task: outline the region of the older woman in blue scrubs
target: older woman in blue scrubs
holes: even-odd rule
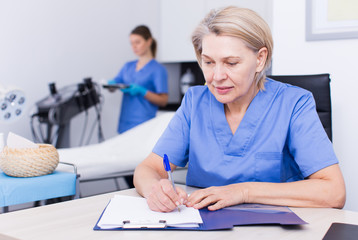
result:
[[[108,83],[111,84],[120,83],[130,86],[127,88],[121,89],[124,94],[122,102],[121,112],[118,127],[118,133],[122,133],[154,117],[155,116],[159,106],[166,106],[168,99],[168,93],[167,72],[164,66],[163,66],[155,60],[156,50],[156,42],[147,26],[141,25],[133,29],[130,35],[130,42],[134,53],[138,56],[138,60],[131,61],[125,64],[115,78]]]
[[[180,107],[150,154],[135,170],[134,181],[137,191],[146,198],[149,206],[152,210],[165,212],[172,211],[177,205],[182,204],[199,209],[207,206],[210,211],[241,203],[255,203],[303,207],[327,207],[342,208],[345,203],[345,184],[332,146],[322,126],[316,111],[314,99],[311,93],[303,89],[266,78],[265,73],[271,62],[273,43],[269,27],[261,17],[251,10],[233,7],[229,7],[210,12],[193,33],[192,40],[197,57],[208,85],[192,87],[186,94]],[[187,184],[201,188],[190,195],[180,188],[174,190],[163,167],[162,158],[166,153],[172,168],[188,166]]]

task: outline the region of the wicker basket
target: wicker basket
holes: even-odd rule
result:
[[[38,144],[39,148],[35,149],[27,148],[23,149],[9,148],[6,145],[0,155],[0,167],[4,173],[10,176],[17,177],[29,177],[40,176],[52,173],[56,168],[58,164],[59,160],[59,156],[57,151],[55,147],[51,145],[47,144]]]

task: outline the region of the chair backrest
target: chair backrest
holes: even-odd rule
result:
[[[275,80],[304,88],[312,93],[316,103],[316,109],[323,126],[330,140],[332,141],[332,127],[331,104],[330,81],[330,74],[318,74],[316,75],[272,75],[266,76]]]

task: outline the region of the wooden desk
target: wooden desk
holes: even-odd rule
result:
[[[341,222],[345,223],[358,224],[358,212],[333,209],[311,208],[291,208],[294,212],[309,224],[301,226],[294,226],[288,227],[276,225],[244,226],[238,226],[231,230],[213,231],[158,231],[154,230],[144,231],[96,231],[92,230],[100,215],[111,198],[116,194],[136,196],[137,194],[134,189],[127,190],[105,194],[49,205],[19,211],[0,214],[0,240],[6,239],[1,234],[24,240],[36,240],[49,239],[53,240],[62,239],[84,239],[88,240],[109,239],[147,239],[160,240],[166,237],[171,240],[180,239],[201,239],[205,240],[220,239],[276,239],[295,239],[299,240],[306,239],[322,239],[332,222]]]

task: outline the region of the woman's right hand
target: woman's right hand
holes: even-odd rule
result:
[[[109,92],[113,93],[114,92],[118,89],[115,87],[110,87],[108,88],[107,88]]]
[[[151,190],[146,197],[149,208],[154,211],[161,212],[171,212],[180,205],[186,204],[188,196],[186,192],[180,187],[176,187],[176,192],[171,183],[168,179],[161,179],[153,185]]]

